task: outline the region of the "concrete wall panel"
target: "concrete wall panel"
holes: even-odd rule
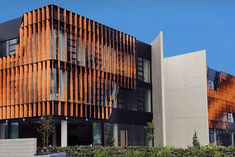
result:
[[[162,71],[163,69],[162,65],[163,55],[163,44],[162,37],[163,39],[162,31],[158,36],[152,43],[152,90],[153,100],[153,120],[155,128],[155,140],[154,142],[155,146],[165,146],[165,120],[165,109],[164,88]]]
[[[206,54],[204,50],[196,52],[172,57],[165,58],[163,62],[163,66],[164,72],[162,73],[164,80],[163,82],[165,87],[164,91],[166,119],[166,145],[180,147],[186,147],[192,144],[192,139],[195,130],[197,132],[200,143],[204,145],[208,144],[209,142],[208,116],[207,93],[206,58]]]
[[[37,145],[36,147],[37,141],[35,138],[26,138],[24,139],[6,139],[0,140],[0,156],[3,157],[33,157],[36,153]]]

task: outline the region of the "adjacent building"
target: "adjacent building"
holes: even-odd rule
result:
[[[154,145],[185,147],[192,144],[192,137],[196,130],[201,144],[206,145],[210,143],[215,143],[219,145],[227,145],[234,144],[233,133],[234,128],[233,123],[233,76],[207,68],[205,50],[172,57],[164,58],[162,33],[150,44],[140,41],[133,36],[114,29],[87,18],[54,5],[49,5],[26,13],[21,17],[0,24],[0,138],[14,138],[37,137],[39,147],[42,142],[37,131],[42,116],[51,116],[55,125],[55,130],[50,139],[50,144],[59,146],[76,145],[109,145],[124,146],[147,145],[144,126],[148,122],[153,121],[155,126],[155,136]]]
[[[229,74],[222,72],[217,71],[210,68],[209,67],[207,71],[208,81],[208,111],[209,127],[210,143],[214,143],[218,145],[234,145],[234,138],[235,126],[234,122],[235,104],[235,90],[234,92],[235,86],[235,77]]]

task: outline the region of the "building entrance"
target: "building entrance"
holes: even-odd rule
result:
[[[92,124],[90,123],[83,123],[73,122],[69,122],[68,125],[68,145],[72,146],[73,145],[91,145],[93,141],[92,140]]]

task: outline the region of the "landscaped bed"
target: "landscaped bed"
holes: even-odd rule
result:
[[[209,145],[211,146],[199,147],[189,147],[185,149],[180,148],[164,147],[160,147],[156,148],[152,147],[151,148],[145,147],[128,147],[124,148],[118,147],[103,147],[91,146],[93,147],[87,146],[80,146],[58,147],[49,147],[45,150],[49,152],[66,152],[67,156],[73,157],[77,156],[88,157],[234,157],[235,155],[235,147],[230,146],[228,147],[217,147],[213,145]]]

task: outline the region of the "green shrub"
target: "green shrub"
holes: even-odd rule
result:
[[[154,129],[155,131],[154,123],[152,122],[148,122],[144,128],[145,128],[146,136],[146,138],[148,142],[149,146],[151,146],[153,141],[155,137],[154,136]]]
[[[157,148],[151,148],[150,155],[152,157],[170,157],[172,153],[170,152],[172,152],[172,148],[168,147],[161,147]]]
[[[74,157],[128,157],[200,157],[233,157],[235,156],[235,147],[230,146],[228,147],[217,147],[214,145],[207,145],[209,146],[201,147],[191,147],[185,148],[161,147],[150,147],[152,148],[144,147],[128,147],[124,148],[120,147],[102,147],[96,146],[92,147],[88,146],[79,146],[57,147],[47,147],[48,150],[52,152],[61,152],[66,151],[69,156]]]
[[[194,147],[200,147],[200,143],[198,137],[197,136],[197,132],[195,130],[193,137],[193,142],[192,142]]]

